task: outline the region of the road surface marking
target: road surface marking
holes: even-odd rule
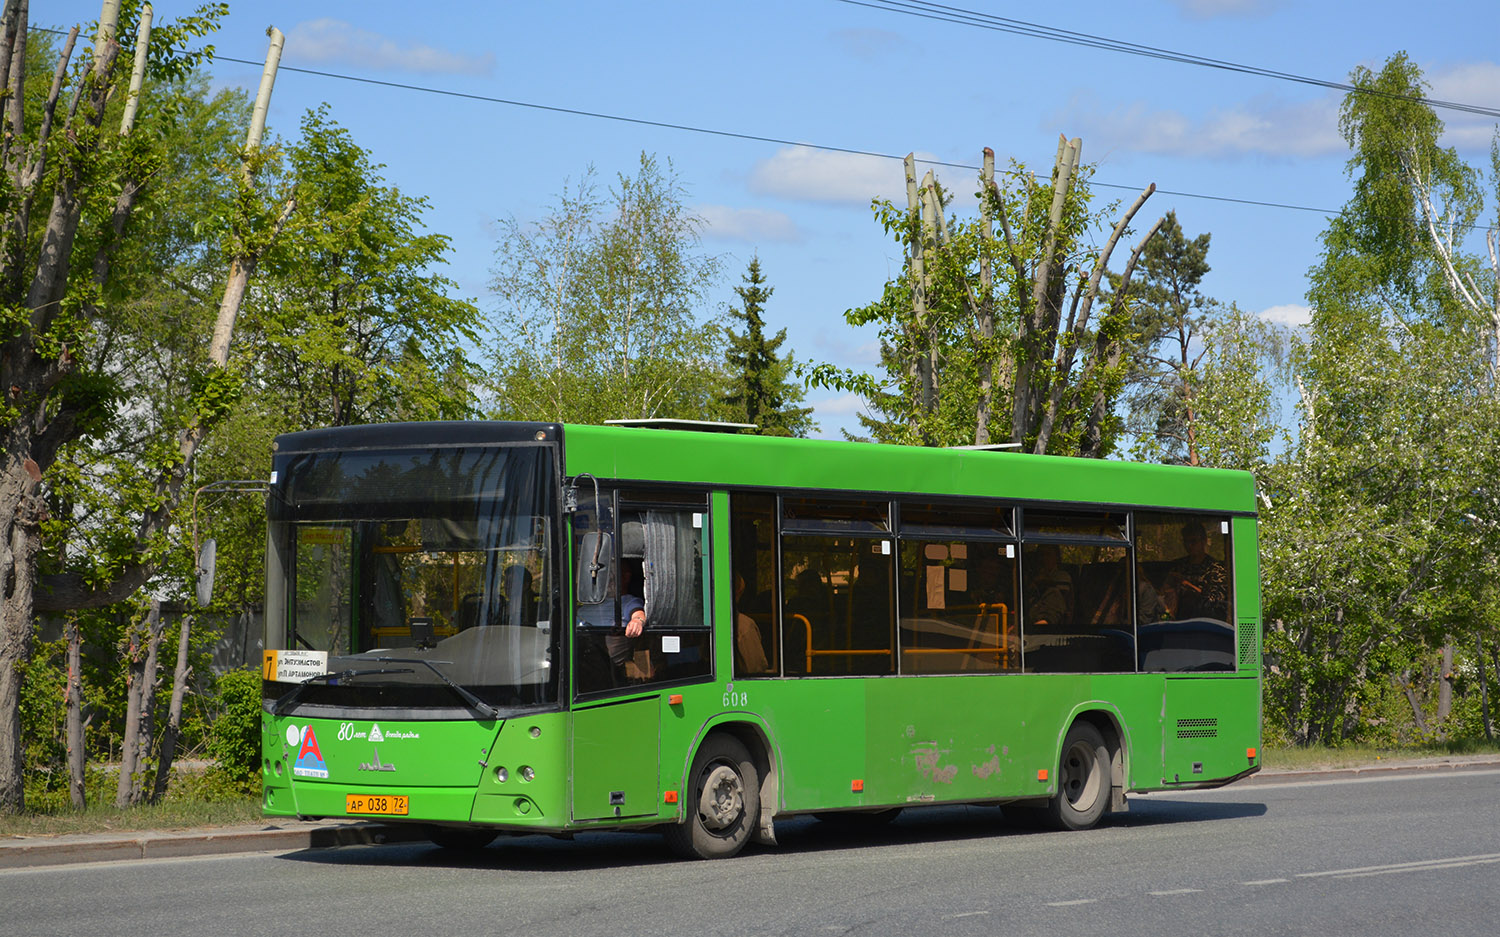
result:
[[[1250,881],[1239,883],[1244,886],[1261,886],[1266,885],[1288,883],[1290,880],[1283,878],[1275,878],[1271,879]]]
[[[1168,896],[1175,896],[1196,893],[1200,893],[1203,889],[1189,888],[1155,891],[1149,892],[1150,895],[1159,897]]]
[[[1047,903],[1047,906],[1054,907],[1064,907],[1082,905],[1096,902],[1099,899],[1077,899],[1075,900],[1052,902]]]
[[[1490,864],[1500,862],[1500,853],[1427,860],[1376,866],[1360,867],[1298,874],[1298,878],[1331,877],[1350,878],[1363,876],[1453,868],[1475,865]]]

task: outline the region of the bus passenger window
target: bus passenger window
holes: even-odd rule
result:
[[[1020,626],[1017,597],[1017,563],[1011,508],[984,503],[940,504],[903,502],[900,506],[900,669],[903,674],[937,674],[1018,671],[1021,665]]]
[[[889,533],[889,506],[885,502],[829,500],[824,511],[811,499],[785,499],[782,545],[782,610],[785,673],[815,675],[879,675],[896,673],[893,609],[893,544]]]
[[[1027,546],[1023,553],[1025,670],[1032,672],[1061,672],[1072,673],[1133,671],[1135,667],[1135,633],[1130,619],[1132,579],[1126,547],[1042,543]]]
[[[1142,600],[1140,610],[1140,669],[1151,671],[1233,671],[1236,665],[1235,632],[1230,615],[1233,608],[1230,526],[1227,516],[1137,513],[1136,518],[1136,553],[1144,583],[1140,591],[1152,593],[1153,601]]]
[[[771,495],[736,493],[730,495],[731,561],[733,572],[733,608],[734,672],[736,677],[773,675],[779,673],[779,630],[776,619],[778,578],[776,571],[775,540],[775,498]]]

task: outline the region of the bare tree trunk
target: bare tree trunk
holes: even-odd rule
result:
[[[917,332],[921,331],[927,320],[926,293],[925,253],[922,243],[922,207],[915,172],[914,153],[908,153],[904,159],[904,163],[910,234],[909,248],[911,261],[911,297],[913,317]],[[908,366],[908,378],[912,386],[919,388],[925,387],[921,357],[913,353],[910,358]],[[914,413],[908,428],[915,434],[919,432],[920,418]]]
[[[1064,246],[1060,234],[1068,196],[1081,152],[1081,140],[1061,138],[1053,172],[1054,189],[1043,248],[1033,277],[1028,312],[1022,319],[1022,332],[1015,376],[1012,421],[1012,440],[1023,443],[1036,425],[1038,392],[1036,373],[1055,336],[1059,310],[1048,300],[1055,298],[1054,267],[1061,267],[1059,253]]]
[[[81,629],[76,616],[70,616],[66,626],[67,648],[67,682],[65,692],[65,731],[70,800],[75,809],[83,809],[86,805],[85,776],[86,759],[84,729],[82,713],[81,648]]]
[[[994,152],[992,148],[984,147],[981,180],[981,212],[982,238],[979,257],[980,294],[976,325],[981,347],[978,396],[976,403],[976,420],[975,445],[988,445],[990,441],[989,427],[994,387],[994,311],[993,278],[990,251],[993,240],[993,216],[996,208],[1003,211],[1003,206],[993,205],[990,193],[994,188]]]
[[[173,690],[170,701],[166,726],[163,730],[158,758],[157,773],[150,800],[153,803],[159,803],[166,793],[180,731],[183,702],[191,672],[189,661],[189,640],[193,616],[186,615],[181,619],[177,659],[173,679]]]
[[[1452,676],[1454,648],[1451,643],[1442,647],[1441,654],[1436,721],[1439,731],[1445,735],[1447,734],[1446,723],[1451,712],[1452,700]]]
[[[923,420],[922,445],[931,444],[931,433],[927,429],[928,419],[939,410],[937,317],[927,300],[931,297],[932,274],[931,265],[935,262],[938,237],[937,232],[943,219],[941,206],[934,175],[930,169],[924,176],[920,192],[921,213],[922,285],[924,300],[924,317],[916,320],[917,334],[920,350],[919,364],[921,409]]]
[[[155,691],[157,686],[159,649],[165,630],[165,624],[160,612],[160,602],[152,598],[141,633],[132,636],[131,654],[127,661],[127,716],[122,748],[121,776],[117,788],[117,806],[122,807],[138,804],[144,799],[143,783],[151,749],[153,733]],[[143,648],[135,645],[137,637],[145,643]]]
[[[121,747],[121,758],[117,780],[116,807],[121,808],[129,806],[132,801],[134,778],[137,767],[136,762],[139,752],[138,742],[140,727],[140,695],[137,690],[143,677],[144,659],[139,642],[143,631],[137,626],[132,624],[125,653],[126,677],[126,712]]]
[[[1429,732],[1427,721],[1421,705],[1414,692],[1412,685],[1412,675],[1410,671],[1403,671],[1400,675],[1403,692],[1411,708],[1415,724],[1419,732],[1425,735]]]
[[[1483,640],[1481,636],[1476,636],[1476,659],[1478,667],[1481,699],[1481,708],[1483,729],[1487,740],[1494,742],[1494,737],[1488,700],[1488,690],[1484,654]]]

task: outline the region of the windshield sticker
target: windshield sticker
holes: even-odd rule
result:
[[[328,652],[280,649],[268,649],[263,652],[263,677],[267,680],[278,682],[299,683],[328,672]]]
[[[304,777],[328,778],[329,774],[319,748],[313,728],[310,724],[304,730],[302,737],[300,750],[293,768],[294,775]]]

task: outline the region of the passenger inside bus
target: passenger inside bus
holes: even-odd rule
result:
[[[1223,621],[1228,620],[1228,587],[1227,572],[1223,564],[1208,554],[1206,533],[1202,524],[1195,520],[1184,523],[1180,529],[1186,555],[1174,562],[1169,574],[1175,574],[1176,604],[1173,617],[1178,619],[1207,618]]]
[[[1057,625],[1072,620],[1073,584],[1071,575],[1060,567],[1060,548],[1054,544],[1042,544],[1033,552],[1037,562],[1035,569],[1031,572],[1027,600],[1027,611],[1028,623],[1034,625]]]

